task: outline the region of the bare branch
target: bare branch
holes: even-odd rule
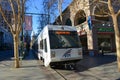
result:
[[[99,17],[101,16],[102,17],[107,17],[111,15],[109,12],[110,11],[106,8],[105,10],[105,7],[101,6],[100,7],[100,3],[96,4],[95,3],[95,7],[94,5],[92,15],[95,15]],[[97,9],[97,13],[95,12]]]
[[[8,22],[3,10],[1,4],[0,6],[0,12],[3,18],[7,24],[11,31],[12,32],[13,31],[12,27],[9,22]]]
[[[19,27],[17,31],[18,34],[20,34],[22,30],[22,25],[20,26],[16,26]]]
[[[14,34],[16,34],[16,24],[17,26],[16,21],[17,23],[16,16],[14,6],[13,1],[15,0],[9,0],[10,5],[13,13],[13,18],[14,22],[13,20],[14,23],[12,24],[15,24],[15,27],[12,27],[13,33]],[[14,29],[13,28],[15,28],[15,32]]]
[[[100,0],[99,1],[99,2],[104,4],[108,4],[108,2]]]
[[[58,8],[60,16],[61,23],[63,23],[62,16],[62,5],[63,1],[62,0],[58,0]]]
[[[108,4],[106,1],[100,0],[94,0],[89,4],[92,5],[97,3]]]
[[[17,29],[16,27],[16,31],[19,31],[19,29],[21,26],[21,9],[20,4],[20,0],[17,0],[18,12],[17,18],[18,20],[17,19],[18,23],[16,23]]]
[[[112,6],[111,0],[108,0],[108,7],[110,11],[111,14],[115,14],[114,11],[113,7]]]
[[[13,14],[14,22],[15,22],[16,17],[14,8],[13,4],[13,0],[9,0],[10,4]]]
[[[24,5],[26,1],[27,0],[23,0]]]
[[[120,14],[120,9],[116,15],[118,17]]]

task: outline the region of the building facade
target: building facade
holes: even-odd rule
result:
[[[77,29],[78,33],[80,37],[81,43],[82,44],[84,53],[90,52],[98,54],[96,53],[98,53],[102,50],[104,50],[106,52],[110,52],[115,51],[116,47],[115,49],[115,41],[113,25],[111,17],[97,17],[93,14],[97,14],[99,13],[97,9],[94,5],[93,6],[92,0],[73,0],[73,2],[63,11],[62,16],[64,18],[62,22],[61,22],[59,17],[56,19],[55,24],[59,24],[75,26]]]
[[[8,30],[1,27],[0,28],[0,50],[4,50],[8,49],[6,50],[13,49],[13,42],[12,35]]]
[[[13,41],[12,34],[10,32],[9,28],[3,18],[1,14],[0,15],[0,49],[3,50],[9,49],[13,49]],[[6,0],[2,1],[4,0],[0,0],[1,1],[0,5],[1,4],[3,8],[3,10],[7,19],[10,24],[11,22],[11,13],[10,6],[8,6],[8,1]]]

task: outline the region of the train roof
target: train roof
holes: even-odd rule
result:
[[[48,25],[43,28],[46,28],[47,26],[48,30],[64,30],[73,31],[77,31],[75,27],[73,26],[61,25]]]

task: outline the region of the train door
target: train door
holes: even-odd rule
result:
[[[49,66],[50,60],[50,53],[48,49],[49,49],[48,45],[48,41],[46,37],[44,40],[43,38],[43,46],[44,44],[43,48],[44,58],[44,64],[46,67]]]

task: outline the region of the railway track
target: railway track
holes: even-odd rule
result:
[[[99,76],[97,77],[98,76],[94,75],[94,73],[90,73],[92,72],[88,70],[87,67],[83,66],[79,64],[78,63],[77,68],[75,71],[73,68],[73,70],[62,68],[58,67],[60,68],[57,67],[57,68],[46,67],[44,66],[42,61],[41,60],[37,60],[38,63],[40,68],[42,69],[44,74],[46,74],[46,75],[48,79],[49,80],[101,80]]]
[[[58,74],[63,78],[65,79],[63,80],[85,80],[83,79],[88,80],[102,80],[100,76],[96,75],[92,72],[90,70],[82,71],[84,67],[85,68],[87,67],[81,66],[82,68],[81,72],[79,72],[80,70],[79,71],[75,70],[66,70],[54,69],[52,70],[56,71],[57,75]]]
[[[76,70],[63,68],[57,68],[45,67],[43,66],[43,62],[40,60],[38,60],[38,64],[40,64],[40,68],[42,68],[43,72],[47,75],[49,80],[81,80],[80,77],[80,75]]]
[[[86,68],[85,66],[79,65],[78,64],[78,69],[77,70],[73,70],[62,68],[58,68],[44,67],[41,61],[38,61],[40,65],[40,68],[42,68],[43,72],[47,75],[48,79],[49,80],[102,80],[101,77],[100,77],[96,75],[91,71]]]
[[[64,80],[68,80],[67,79],[63,74],[58,71],[59,70],[54,69],[54,72],[55,70],[57,74],[58,73]]]
[[[40,68],[42,68],[44,74],[45,72],[46,76],[47,74],[48,80],[69,80],[60,72],[59,71],[59,70],[49,67],[44,67],[43,62],[40,60],[38,60],[38,64],[40,64]]]

